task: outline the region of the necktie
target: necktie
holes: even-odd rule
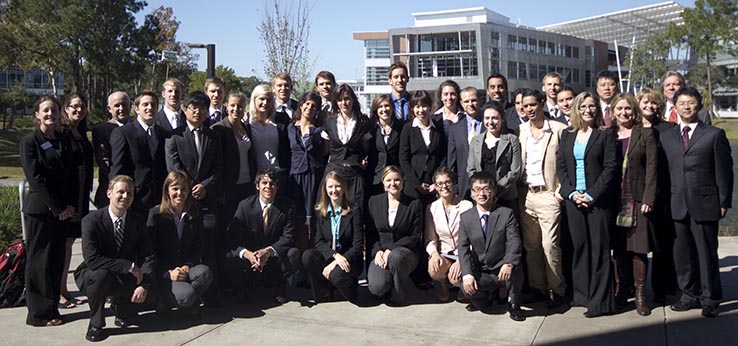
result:
[[[196,149],[199,157],[201,153],[201,132],[199,128],[195,128],[194,130],[193,128],[193,132],[195,143]]]
[[[682,141],[684,149],[686,150],[688,146],[689,142],[689,133],[691,130],[692,129],[688,126],[685,126],[682,130]]]
[[[401,100],[398,100],[399,105],[398,110],[397,118],[401,120],[405,120],[404,101],[404,99],[399,99]]]
[[[672,106],[670,111],[669,114],[668,121],[672,123],[678,123],[677,117],[677,113],[674,106]]]
[[[263,230],[265,234],[267,230],[268,220],[268,214],[270,207],[270,205],[266,205],[263,210],[262,212],[263,222]]]
[[[179,118],[178,113],[175,113],[172,118],[171,123],[171,124],[174,130],[175,129],[179,127],[179,123],[178,118]]]
[[[123,218],[118,218],[114,223],[114,235],[116,246],[116,250],[120,252],[124,235]]]
[[[222,120],[222,113],[219,111],[215,111],[213,114],[211,122],[211,124],[213,124],[221,120]]]
[[[470,145],[473,138],[476,134],[476,120],[472,120],[474,119],[470,120],[471,128],[469,132],[468,131],[468,136],[467,140]]]
[[[605,125],[609,127],[611,122],[610,115],[610,110],[609,106],[606,106],[604,112],[604,121]]]
[[[148,136],[151,137],[152,135],[152,127],[148,127],[146,131]]]
[[[554,107],[552,107],[550,112],[552,117],[554,118],[558,118],[558,109]]]
[[[482,229],[485,239],[487,239],[487,225],[489,216],[488,214],[484,214],[481,218],[481,223]]]

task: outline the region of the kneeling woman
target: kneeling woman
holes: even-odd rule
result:
[[[371,254],[374,259],[369,266],[368,275],[368,287],[371,294],[382,297],[392,290],[388,305],[399,305],[404,303],[409,282],[409,274],[414,270],[418,263],[419,249],[419,242],[422,230],[422,205],[420,200],[412,198],[402,193],[404,182],[401,172],[396,166],[387,166],[382,173],[382,180],[386,194],[374,196],[369,200],[368,206],[369,218],[367,222],[367,233],[368,243],[373,243]]]
[[[186,311],[188,315],[199,317],[199,304],[202,293],[209,287],[213,280],[210,268],[202,263],[203,247],[203,225],[202,217],[197,213],[197,208],[189,197],[192,188],[188,177],[182,171],[171,171],[165,179],[161,204],[150,209],[147,226],[158,260],[158,285],[161,292],[161,307],[167,309],[174,307]]]
[[[357,278],[363,268],[364,229],[360,209],[351,205],[347,195],[347,186],[346,181],[341,175],[334,171],[330,171],[326,175],[321,187],[319,201],[315,208],[315,223],[314,248],[306,250],[303,254],[302,261],[308,273],[313,293],[314,299],[318,302],[324,299],[330,292],[332,286],[336,288],[346,300],[355,303],[357,299]]]

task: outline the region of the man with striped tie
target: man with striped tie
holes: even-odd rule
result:
[[[115,325],[125,328],[135,323],[130,319],[136,316],[136,304],[144,303],[150,295],[154,280],[155,256],[145,225],[145,217],[129,209],[134,199],[134,183],[132,178],[124,175],[117,175],[110,180],[107,193],[110,202],[109,206],[89,213],[82,221],[82,251],[84,260],[75,271],[75,280],[81,292],[88,296],[91,314],[86,339],[94,342],[102,340],[107,336],[103,329],[105,325],[105,316],[104,312],[106,297],[110,296],[114,297]]]

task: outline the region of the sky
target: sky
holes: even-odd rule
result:
[[[307,0],[313,5],[311,14],[309,48],[314,74],[321,70],[331,70],[339,80],[363,78],[363,42],[353,39],[353,32],[370,31],[385,31],[391,28],[412,27],[414,21],[412,13],[476,7],[485,7],[510,18],[511,22],[534,27],[590,17],[617,11],[664,2],[659,0],[633,0],[605,1],[581,0],[533,2],[509,1],[453,0],[370,0],[351,1],[343,0]],[[245,77],[255,75],[264,79],[263,64],[264,54],[257,27],[266,4],[273,0],[213,0],[203,1],[147,0],[148,6],[136,16],[141,23],[144,16],[160,6],[171,7],[177,20],[181,22],[177,35],[179,41],[190,43],[216,44],[216,65],[223,65],[233,68],[238,76]],[[195,50],[199,55],[198,70],[206,70],[206,54],[204,50]],[[684,6],[693,7],[694,1],[682,0],[677,2]]]

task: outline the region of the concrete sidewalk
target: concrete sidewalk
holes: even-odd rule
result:
[[[332,302],[311,306],[307,304],[309,293],[304,289],[290,289],[289,296],[294,300],[282,306],[243,305],[227,302],[226,307],[218,310],[205,309],[202,320],[195,322],[180,319],[162,320],[153,313],[141,314],[141,327],[122,329],[114,326],[112,315],[107,318],[108,339],[100,343],[108,345],[205,345],[209,346],[241,344],[250,345],[330,345],[334,343],[349,345],[576,345],[618,346],[738,345],[738,237],[721,237],[719,250],[724,297],[719,317],[712,319],[702,318],[699,310],[677,313],[664,306],[654,307],[649,317],[637,316],[631,301],[628,311],[612,316],[589,319],[583,317],[584,308],[563,308],[550,313],[541,303],[526,306],[526,322],[512,322],[501,305],[492,314],[468,313],[460,303],[436,303],[434,291],[417,292],[410,306],[397,308],[387,307],[371,297],[365,287],[360,289],[360,300],[367,302],[368,307],[357,307],[346,302]],[[66,324],[59,327],[32,327],[25,325],[26,308],[0,309],[0,345],[75,345],[88,343],[84,340],[89,316],[88,306],[84,304],[79,307],[62,311]],[[72,269],[82,260],[78,240],[72,261]],[[69,289],[77,293],[70,274]]]

